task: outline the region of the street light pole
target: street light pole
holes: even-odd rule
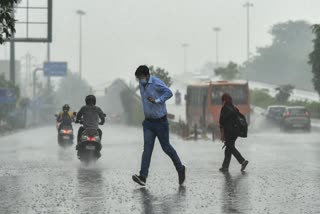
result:
[[[47,46],[47,62],[50,62],[51,55],[50,44],[48,41]],[[51,79],[49,75],[47,78],[47,87],[49,91],[51,87]]]
[[[15,47],[14,34],[13,32],[12,37],[10,41],[10,81],[14,84],[16,84],[15,69]]]
[[[222,29],[218,27],[214,27],[213,30],[216,34],[216,66],[218,66],[219,62],[219,33],[221,30]]]
[[[82,78],[82,15],[83,17],[86,13],[85,12],[81,10],[77,10],[76,13],[77,14],[79,15],[79,74],[81,80]]]
[[[254,5],[252,3],[248,2],[242,6],[245,7],[246,7],[247,17],[247,61],[249,61],[250,55],[250,7],[253,7]]]
[[[10,42],[10,81],[15,85],[16,78],[16,74],[15,59],[15,39],[14,41],[15,32],[12,32],[12,36]],[[14,6],[13,6],[11,14],[11,15],[14,19],[14,10],[15,12]]]
[[[187,68],[187,49],[189,45],[190,44],[184,43],[181,45],[183,47],[184,53],[184,73],[186,73],[186,68],[187,70],[186,66]]]

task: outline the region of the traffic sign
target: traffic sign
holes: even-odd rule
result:
[[[66,76],[67,74],[67,62],[47,62],[45,63],[44,64],[44,75],[47,76]]]
[[[17,99],[16,94],[16,90],[12,88],[0,88],[0,103],[15,103]]]

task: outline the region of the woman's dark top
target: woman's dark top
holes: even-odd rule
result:
[[[232,137],[235,136],[234,131],[235,120],[237,115],[236,116],[238,109],[232,104],[225,104],[222,108],[221,110],[219,122],[220,124],[220,128],[224,129],[224,133],[226,138]]]

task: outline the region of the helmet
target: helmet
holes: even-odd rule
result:
[[[87,95],[85,99],[86,105],[95,105],[96,103],[96,97],[93,95],[88,95],[88,97]]]
[[[62,110],[65,111],[69,111],[70,110],[70,106],[68,104],[64,104],[66,105],[63,105]]]

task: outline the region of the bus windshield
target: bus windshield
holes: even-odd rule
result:
[[[214,105],[221,105],[222,103],[221,98],[224,93],[228,93],[232,96],[233,102],[233,104],[238,105],[240,105],[247,104],[248,100],[248,90],[247,85],[220,85],[218,86],[214,86],[212,87],[211,104]]]

